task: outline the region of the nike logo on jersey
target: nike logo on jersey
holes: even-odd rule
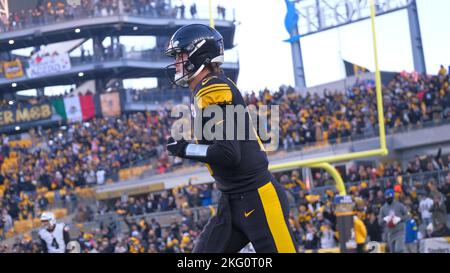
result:
[[[255,209],[249,212],[245,212],[244,214],[246,219],[247,218],[255,211]]]

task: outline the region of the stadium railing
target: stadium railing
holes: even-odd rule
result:
[[[120,8],[119,1],[115,0],[115,6],[103,7],[104,8],[90,7],[85,7],[81,5],[72,6],[68,5],[64,9],[65,11],[63,16],[57,16],[45,13],[38,17],[34,17],[30,14],[26,14],[26,19],[18,22],[10,21],[14,24],[9,26],[0,21],[0,32],[4,32],[20,30],[28,28],[36,27],[77,20],[88,18],[103,17],[125,15],[148,18],[167,19],[209,19],[210,15],[207,5],[201,6],[197,6],[197,12],[195,17],[192,17],[190,11],[190,6],[185,6],[185,13],[183,18],[181,17],[181,13],[175,5],[169,6],[170,1],[166,1],[165,6],[155,7],[151,5],[145,5],[133,4],[136,2],[132,1],[130,9]],[[213,13],[214,18],[217,20],[235,21],[235,9],[227,9],[224,18],[215,11]]]
[[[425,186],[428,182],[432,181],[438,185],[438,186],[442,186],[446,181],[446,177],[450,175],[450,171],[437,170],[439,171],[435,171],[416,173],[409,175],[404,175],[385,177],[375,179],[376,184],[384,191],[389,183],[392,186],[400,182],[408,187],[412,187],[418,184]],[[327,190],[335,190],[335,185],[328,185],[330,186],[313,187],[310,191],[311,194],[320,195],[324,195]],[[354,186],[358,186],[364,182],[369,183],[370,179],[353,182],[346,182],[345,186],[349,189]]]
[[[375,183],[384,191],[389,183],[392,186],[401,181],[403,185],[410,188],[420,184],[424,186],[431,181],[437,183],[437,185],[441,186],[445,183],[446,177],[450,175],[450,171],[440,171],[418,173],[409,175],[403,175],[395,177],[386,177],[375,179]],[[168,215],[172,214],[174,215],[179,214],[182,209],[176,209],[171,211],[153,213],[127,217],[127,219],[150,218],[155,215]],[[317,195],[324,195],[327,190],[334,190],[336,189],[335,185],[324,186],[318,187],[314,187],[314,182],[311,189],[306,194]],[[96,222],[113,219],[117,217],[122,218],[124,217],[119,215],[115,212],[111,212],[106,214],[96,214],[94,218]],[[349,189],[354,186],[358,186],[363,182],[369,182],[369,180],[363,180],[355,182],[348,182],[344,185]],[[195,208],[189,208],[194,214],[198,211],[208,207],[197,207]],[[296,208],[297,204],[295,203],[291,203],[292,208]],[[294,193],[298,191],[290,191]],[[216,206],[216,203],[211,205]]]

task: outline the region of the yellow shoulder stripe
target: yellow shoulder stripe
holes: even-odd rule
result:
[[[234,88],[239,89],[234,81],[228,78],[227,79],[236,87]]]
[[[197,102],[196,102],[199,109],[203,109],[211,105],[229,104],[231,103],[233,98],[232,93],[230,89],[218,89],[216,90],[212,90],[207,92],[202,95],[202,97],[198,97],[196,98]]]
[[[224,87],[215,87],[217,88],[212,88],[203,92],[202,93],[202,94],[195,96],[198,98],[204,97],[205,96],[213,92],[222,91],[227,91],[231,92],[231,89]]]
[[[201,94],[211,89],[219,87],[225,88],[229,88],[228,84],[224,84],[226,83],[222,84],[213,84],[203,88],[198,91],[196,95],[197,96],[199,97],[203,95]]]

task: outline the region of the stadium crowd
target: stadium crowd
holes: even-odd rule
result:
[[[103,252],[123,251],[136,252],[191,252],[192,244],[208,217],[215,212],[210,212],[211,205],[216,205],[221,195],[214,184],[192,185],[190,180],[187,186],[181,186],[166,191],[131,197],[126,200],[120,199],[101,202],[97,210],[97,215],[106,215],[114,211],[118,218],[123,218],[128,226],[128,233],[119,232],[117,236],[112,234],[117,229],[110,227],[102,227],[94,232],[80,235],[79,241],[85,243],[86,238],[91,238],[84,251]],[[450,235],[450,230],[441,224],[447,222],[447,211],[450,211],[450,158],[443,159],[438,156],[420,156],[408,163],[408,168],[402,168],[398,162],[381,164],[376,167],[363,165],[352,167],[344,178],[348,182],[347,189],[356,204],[356,215],[363,223],[367,230],[364,240],[384,242],[386,236],[379,218],[380,209],[385,202],[385,193],[388,188],[394,191],[398,201],[405,205],[409,214],[408,219],[413,219],[419,230],[414,236],[416,247],[408,250],[417,252],[417,239]],[[336,193],[334,187],[325,189],[314,195],[314,188],[323,186],[321,176],[314,176],[311,189],[297,169],[293,171],[275,174],[288,193],[293,208],[290,221],[301,251],[337,247],[336,220],[332,199]],[[154,212],[178,212],[183,216],[181,221],[175,221],[170,226],[161,228],[153,219],[150,225],[143,217]],[[437,169],[443,172],[444,177],[431,176],[417,180],[409,180],[409,174],[430,174],[429,164],[435,165]],[[207,218],[194,222],[190,209],[199,207],[208,208]],[[138,222],[127,222],[127,216],[138,220]],[[354,169],[359,169],[356,179]],[[430,222],[438,229],[429,227]],[[417,163],[419,167],[411,169]],[[366,175],[366,171],[372,175]]]
[[[126,201],[111,202],[109,206],[105,203],[99,206],[96,213],[102,215],[114,210],[118,219],[123,219],[127,227],[127,231],[117,229],[117,221],[112,221],[108,224],[102,222],[99,228],[82,232],[75,238],[82,247],[82,252],[123,253],[191,252],[196,238],[209,217],[215,213],[214,205],[221,196],[213,184],[181,186],[168,191],[130,198]],[[355,203],[355,215],[364,225],[366,233],[360,235],[366,241],[386,242],[387,227],[379,216],[382,206],[386,203],[385,196],[389,189],[395,193],[395,199],[405,207],[408,213],[404,221],[404,252],[418,252],[418,240],[425,238],[449,236],[450,231],[446,225],[447,213],[450,209],[450,173],[447,163],[442,169],[446,174],[440,184],[434,177],[419,183],[409,183],[406,176],[399,175],[395,178],[396,184],[379,179],[388,175],[389,164],[381,165],[374,169],[375,176],[354,184],[347,185],[348,192]],[[291,195],[292,210],[289,221],[294,231],[294,235],[300,246],[300,251],[326,249],[337,247],[336,218],[332,200],[335,194],[335,190],[328,190],[316,195],[310,192],[299,171],[293,171],[277,174],[285,188]],[[7,251],[20,252],[39,252],[39,245],[26,234],[14,244],[13,248]],[[182,218],[164,226],[160,225],[157,219],[152,218],[149,222],[148,213],[171,211],[179,213]],[[203,215],[195,221],[191,208],[204,207]],[[412,221],[418,230],[408,230],[408,221]],[[414,247],[406,248],[407,243]],[[407,170],[403,169],[403,174],[407,174]],[[433,161],[430,156],[426,161]],[[283,177],[290,177],[286,181]],[[403,181],[397,177],[404,177]]]
[[[63,196],[57,196],[62,191],[57,191],[56,198],[63,201],[68,199],[72,212],[77,206],[74,188],[105,183],[118,180],[118,171],[138,161],[153,159],[155,172],[161,173],[171,170],[176,162],[163,151],[163,145],[170,128],[169,108],[156,112],[124,114],[121,118],[96,118],[84,123],[69,124],[56,128],[30,130],[28,134],[33,143],[32,147],[9,146],[9,137],[5,135],[1,137],[0,156],[1,173],[0,184],[3,188],[0,205],[4,221],[3,232],[11,227],[14,220],[31,218],[48,207],[48,200],[35,192],[42,187],[52,190],[62,190]],[[283,148],[288,149],[297,145],[325,141],[332,143],[340,142],[343,137],[369,133],[376,130],[376,111],[374,86],[372,82],[368,81],[358,84],[344,94],[339,92],[326,92],[323,97],[309,94],[303,95],[296,93],[289,89],[283,89],[273,94],[266,90],[257,95],[253,93],[245,96],[246,103],[257,105],[266,104],[270,105],[279,104],[281,112],[281,137]],[[450,94],[449,77],[447,71],[442,67],[437,76],[401,73],[384,88],[384,97],[387,128],[397,128],[417,125],[449,118],[450,112]],[[180,196],[191,196],[189,192],[178,195],[169,191],[163,198],[150,195],[142,198],[130,199],[124,204],[120,202],[105,209],[113,211],[126,211],[127,215],[139,215],[144,212],[163,211],[204,205],[210,202],[208,198],[188,197],[183,203]],[[346,181],[353,182],[380,177],[405,175],[448,168],[449,157],[443,158],[439,155],[426,160],[418,156],[404,170],[399,163],[383,165],[381,176],[378,169],[366,166],[358,166],[350,169]],[[316,187],[331,185],[332,181],[327,174],[315,174]],[[195,187],[196,195],[209,196],[216,192],[212,189]],[[306,186],[302,184],[300,192],[304,192]],[[280,181],[284,184],[286,178],[280,177]],[[9,102],[4,101],[4,106],[8,107]],[[16,160],[10,161],[13,156]]]
[[[0,164],[1,168],[0,179],[1,192],[0,199],[0,210],[5,209],[13,220],[31,219],[47,208],[48,201],[43,195],[38,193],[41,188],[51,191],[55,191],[56,202],[65,200],[66,196],[71,196],[76,188],[97,185],[119,180],[119,169],[132,167],[136,164],[151,160],[157,172],[164,172],[166,167],[167,157],[162,151],[162,145],[165,140],[166,131],[162,127],[167,128],[168,119],[155,112],[146,115],[142,113],[126,114],[119,118],[96,118],[84,123],[76,123],[54,128],[30,130],[28,134],[30,140],[28,148],[18,145],[11,146],[9,138],[6,134],[0,137]],[[74,196],[66,198],[74,200]]]
[[[90,231],[80,232],[78,236],[72,238],[80,243],[82,253],[187,253],[192,252],[194,242],[210,214],[206,214],[203,220],[194,224],[193,218],[187,213],[182,222],[172,222],[170,225],[162,227],[158,221],[153,218],[149,221],[144,218],[138,219],[138,221],[125,221],[128,226],[128,232],[117,232],[116,223],[112,222],[101,226]],[[37,240],[33,240],[30,234],[26,234],[18,239],[9,247],[0,243],[0,253],[4,252],[23,253],[38,253],[42,251],[41,245]]]
[[[344,91],[336,91],[324,90],[324,96],[308,93],[302,94],[289,87],[281,87],[277,92],[272,92],[267,89],[257,93],[253,92],[244,94],[244,99],[248,105],[253,105],[257,108],[261,105],[279,105],[280,113],[280,145],[283,149],[287,150],[300,146],[321,143],[335,144],[360,138],[376,136],[378,131],[378,123],[375,86],[373,80],[368,80],[355,83],[354,87]],[[423,126],[431,122],[439,123],[450,118],[450,77],[445,68],[442,67],[437,76],[422,75],[414,73],[399,73],[388,85],[383,87],[383,101],[385,112],[385,120],[387,129],[393,131],[406,128]],[[142,90],[128,90],[134,102],[157,98],[162,90],[144,89]],[[163,93],[171,94],[173,90],[165,89]],[[267,129],[270,133],[270,122]],[[270,120],[270,110],[267,114]]]
[[[280,143],[286,149],[292,148],[298,145],[327,141],[331,144],[338,143],[345,139],[360,136],[374,136],[377,131],[377,115],[375,86],[373,81],[362,81],[344,92],[325,90],[323,98],[316,94],[301,94],[289,88],[272,94],[266,89],[257,96],[254,92],[245,97],[247,104],[257,105],[280,105]],[[399,73],[388,85],[383,88],[383,100],[385,112],[386,125],[389,130],[421,125],[432,121],[436,122],[450,118],[450,78],[445,68],[442,67],[437,76],[422,75],[414,73]]]
[[[121,13],[161,18],[186,18],[185,13],[186,7],[181,0],[170,6],[170,1],[164,0],[81,0],[73,5],[67,4],[63,1],[53,1],[47,0],[45,1],[40,1],[40,4],[34,8],[26,9],[22,9],[18,11],[10,12],[8,22],[0,21],[0,32],[12,31],[25,28],[70,20],[77,18],[90,17],[109,16],[116,15],[120,12]],[[226,9],[219,5],[217,8],[217,18],[225,19],[226,15]],[[191,18],[197,18],[198,14],[197,7],[194,2],[189,8]]]

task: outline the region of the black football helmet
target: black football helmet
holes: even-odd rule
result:
[[[186,61],[176,62],[166,67],[166,74],[172,82],[179,86],[186,87],[188,86],[188,82],[200,73],[208,64],[213,63],[223,64],[224,60],[224,48],[222,35],[216,30],[208,26],[200,24],[192,24],[190,25],[184,26],[177,30],[170,39],[169,44],[165,52],[165,55],[171,57],[176,58],[177,54],[186,53],[188,57]],[[181,63],[183,66],[183,72],[174,73],[176,66]]]

